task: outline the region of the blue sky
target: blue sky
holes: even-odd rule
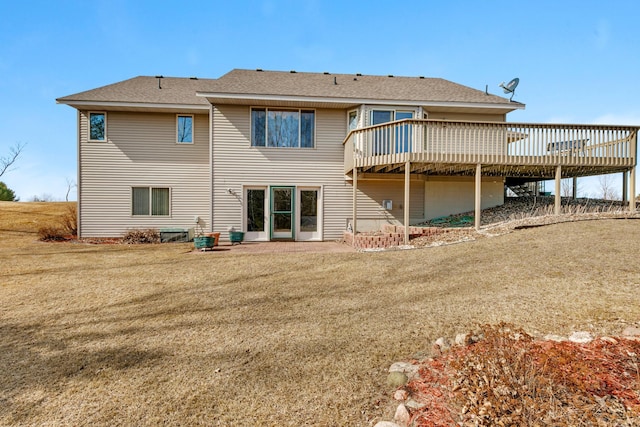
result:
[[[69,180],[76,179],[76,112],[72,108],[54,103],[56,98],[141,75],[215,78],[236,68],[440,77],[482,90],[488,85],[490,93],[501,94],[498,84],[517,76],[520,80],[514,99],[527,104],[527,109],[509,114],[508,121],[552,123],[592,123],[640,125],[640,32],[637,27],[640,5],[638,1],[423,1],[400,3],[376,1],[180,1],[46,1],[0,2],[0,157],[15,143],[27,144],[15,168],[0,178],[24,201],[43,194],[64,201]],[[597,191],[595,179],[585,179],[580,186],[588,193]]]

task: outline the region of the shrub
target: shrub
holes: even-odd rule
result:
[[[44,241],[63,241],[68,239],[68,233],[66,233],[64,229],[58,226],[47,225],[39,228],[38,231],[38,236],[39,240]]]
[[[66,213],[61,217],[60,221],[62,229],[68,234],[72,236],[77,236],[78,227],[77,224],[77,210],[76,205],[70,205],[68,208]]]
[[[157,230],[153,229],[139,230],[136,229],[128,231],[122,238],[122,243],[127,244],[141,244],[160,243],[160,234]]]

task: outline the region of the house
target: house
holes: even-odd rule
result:
[[[217,79],[182,78],[141,76],[56,100],[77,109],[79,234],[83,237],[118,237],[130,229],[178,227],[220,232],[224,240],[230,227],[245,231],[245,240],[262,241],[285,239],[318,241],[340,239],[346,229],[361,231],[378,229],[384,224],[415,224],[435,217],[476,209],[478,222],[480,209],[504,203],[505,185],[513,187],[545,179],[555,179],[557,189],[562,178],[624,171],[633,195],[638,128],[619,126],[526,124],[506,122],[507,113],[524,108],[523,104],[438,78],[265,71],[235,69]]]

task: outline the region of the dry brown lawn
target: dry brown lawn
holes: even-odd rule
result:
[[[436,338],[466,331],[480,324],[505,321],[522,327],[531,335],[566,334],[578,329],[600,334],[618,334],[627,324],[640,322],[640,220],[608,220],[558,224],[460,244],[408,251],[328,254],[239,254],[232,251],[194,255],[189,244],[141,245],[101,245],[37,242],[36,228],[66,211],[66,203],[0,203],[0,425],[370,425],[391,415],[390,389],[385,384],[389,364],[426,352]]]

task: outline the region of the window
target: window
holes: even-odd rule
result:
[[[106,112],[89,112],[89,141],[106,141]]]
[[[314,148],[315,123],[315,111],[311,110],[272,109],[262,108],[252,108],[251,113],[252,128],[251,135],[251,145],[257,147],[296,148]]]
[[[193,115],[177,115],[177,143],[189,144],[193,143]]]
[[[357,110],[352,110],[354,111],[349,111],[348,116],[348,131],[352,131],[358,127],[358,121]]]
[[[143,187],[132,187],[132,215],[137,216],[169,216],[170,196],[169,188]]]
[[[265,231],[265,225],[264,221],[265,215],[265,189],[247,189],[247,219],[246,217],[247,224],[247,232],[261,232]]]
[[[395,127],[395,134],[392,133],[390,128],[383,128],[374,130],[374,135],[373,148],[375,154],[388,154],[392,152],[398,153],[411,151],[412,130],[410,126],[406,124],[404,125]],[[412,119],[414,114],[412,111],[380,110],[373,110],[371,113],[371,124],[376,125],[399,120],[408,119]]]

